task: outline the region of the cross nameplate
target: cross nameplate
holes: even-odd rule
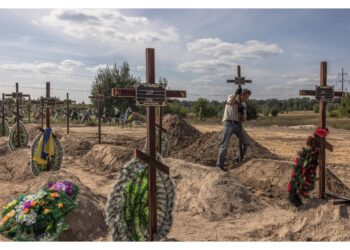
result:
[[[332,102],[332,101],[334,98],[334,88],[331,86],[316,86],[315,95],[316,99],[319,101],[328,102]]]
[[[159,84],[139,84],[136,88],[136,105],[139,106],[165,106],[166,104],[166,91],[163,85]]]

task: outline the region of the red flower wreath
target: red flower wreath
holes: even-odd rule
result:
[[[315,131],[313,136],[309,136],[306,143],[308,147],[303,147],[302,150],[298,153],[298,157],[294,161],[293,171],[291,174],[291,179],[289,183],[287,188],[290,194],[291,201],[295,201],[295,195],[300,200],[299,196],[306,198],[308,198],[311,191],[315,188],[316,179],[316,170],[318,166],[319,144],[315,138],[315,137],[319,137],[324,138],[330,133],[328,129],[317,128]]]

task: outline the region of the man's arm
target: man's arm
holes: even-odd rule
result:
[[[233,106],[238,104],[237,101],[237,96],[239,95],[235,94],[230,100],[228,100],[227,104]]]

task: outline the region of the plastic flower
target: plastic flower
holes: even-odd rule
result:
[[[30,204],[31,207],[35,207],[37,203],[36,201],[31,201]]]
[[[11,210],[7,215],[10,219],[11,218],[15,216],[16,215],[16,211],[15,210]]]
[[[58,193],[52,193],[49,195],[53,198],[55,198],[59,196]]]
[[[28,214],[30,211],[30,209],[28,208],[24,208],[23,211],[24,214]]]
[[[45,201],[41,201],[40,204],[40,206],[44,206],[46,204]]]
[[[13,207],[17,205],[18,203],[18,201],[17,200],[13,200],[13,201],[9,203],[9,204],[4,207],[6,209],[10,209],[8,208]]]
[[[44,214],[46,214],[50,213],[50,209],[46,208],[44,210]]]
[[[328,135],[329,131],[327,128],[323,129],[321,128],[317,128],[314,133],[318,136],[322,138],[326,137]]]
[[[292,185],[290,181],[288,184],[288,188],[287,186],[289,192],[290,191],[292,190]]]
[[[57,206],[59,208],[61,208],[65,205],[62,203],[58,203]]]

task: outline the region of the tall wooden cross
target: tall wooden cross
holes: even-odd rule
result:
[[[0,103],[1,105],[1,111],[2,127],[2,135],[5,135],[5,119],[6,121],[5,112],[5,106],[7,105],[7,101],[5,99],[5,95],[6,94],[2,93],[2,99]]]
[[[320,85],[316,86],[316,90],[300,90],[299,93],[300,96],[315,96],[317,101],[319,101],[319,127],[323,129],[327,128],[326,123],[326,109],[327,103],[332,101],[335,96],[339,97],[343,96],[343,92],[334,91],[333,86],[327,86],[327,62],[321,62],[320,67]],[[319,166],[319,198],[325,198],[325,173],[326,153],[326,149],[332,152],[334,147],[326,141],[325,138],[316,137],[315,139],[320,143]]]
[[[31,98],[29,94],[24,94],[21,92],[19,92],[19,84],[17,83],[15,84],[16,88],[16,92],[14,92],[11,94],[5,94],[5,98],[6,96],[16,100],[16,112],[12,112],[14,113],[16,117],[17,133],[17,147],[19,147],[21,146],[20,137],[20,122],[21,118],[20,109],[20,100],[21,100],[25,97]]]
[[[169,174],[169,167],[156,160],[156,121],[155,108],[166,104],[167,98],[172,97],[186,97],[186,91],[165,90],[164,86],[155,83],[155,52],[153,48],[146,48],[146,84],[140,84],[134,88],[116,88],[112,89],[112,97],[134,97],[136,100],[136,105],[141,106],[145,106],[147,110],[147,154],[146,154],[139,150],[135,149],[134,153],[136,158],[140,159],[148,164],[148,193],[149,198],[148,202],[149,216],[148,230],[149,234],[149,240],[154,241],[157,237],[157,210],[156,187],[156,171],[157,169],[166,173]]]
[[[242,85],[244,85],[247,83],[252,83],[252,80],[245,79],[245,77],[242,77],[241,74],[241,69],[240,65],[237,65],[237,76],[234,77],[234,79],[229,79],[228,78],[227,83],[233,83],[238,86],[239,89],[242,89]],[[241,138],[239,138],[239,149],[240,159],[238,160],[242,161],[243,159],[243,147]],[[241,103],[241,95],[238,95],[238,102]]]
[[[65,114],[66,118],[66,124],[67,134],[69,134],[70,130],[70,123],[69,125],[70,119],[70,106],[68,106],[72,103],[75,103],[75,101],[69,99],[69,93],[66,93],[66,100],[65,98],[64,102],[66,105],[66,110]]]

